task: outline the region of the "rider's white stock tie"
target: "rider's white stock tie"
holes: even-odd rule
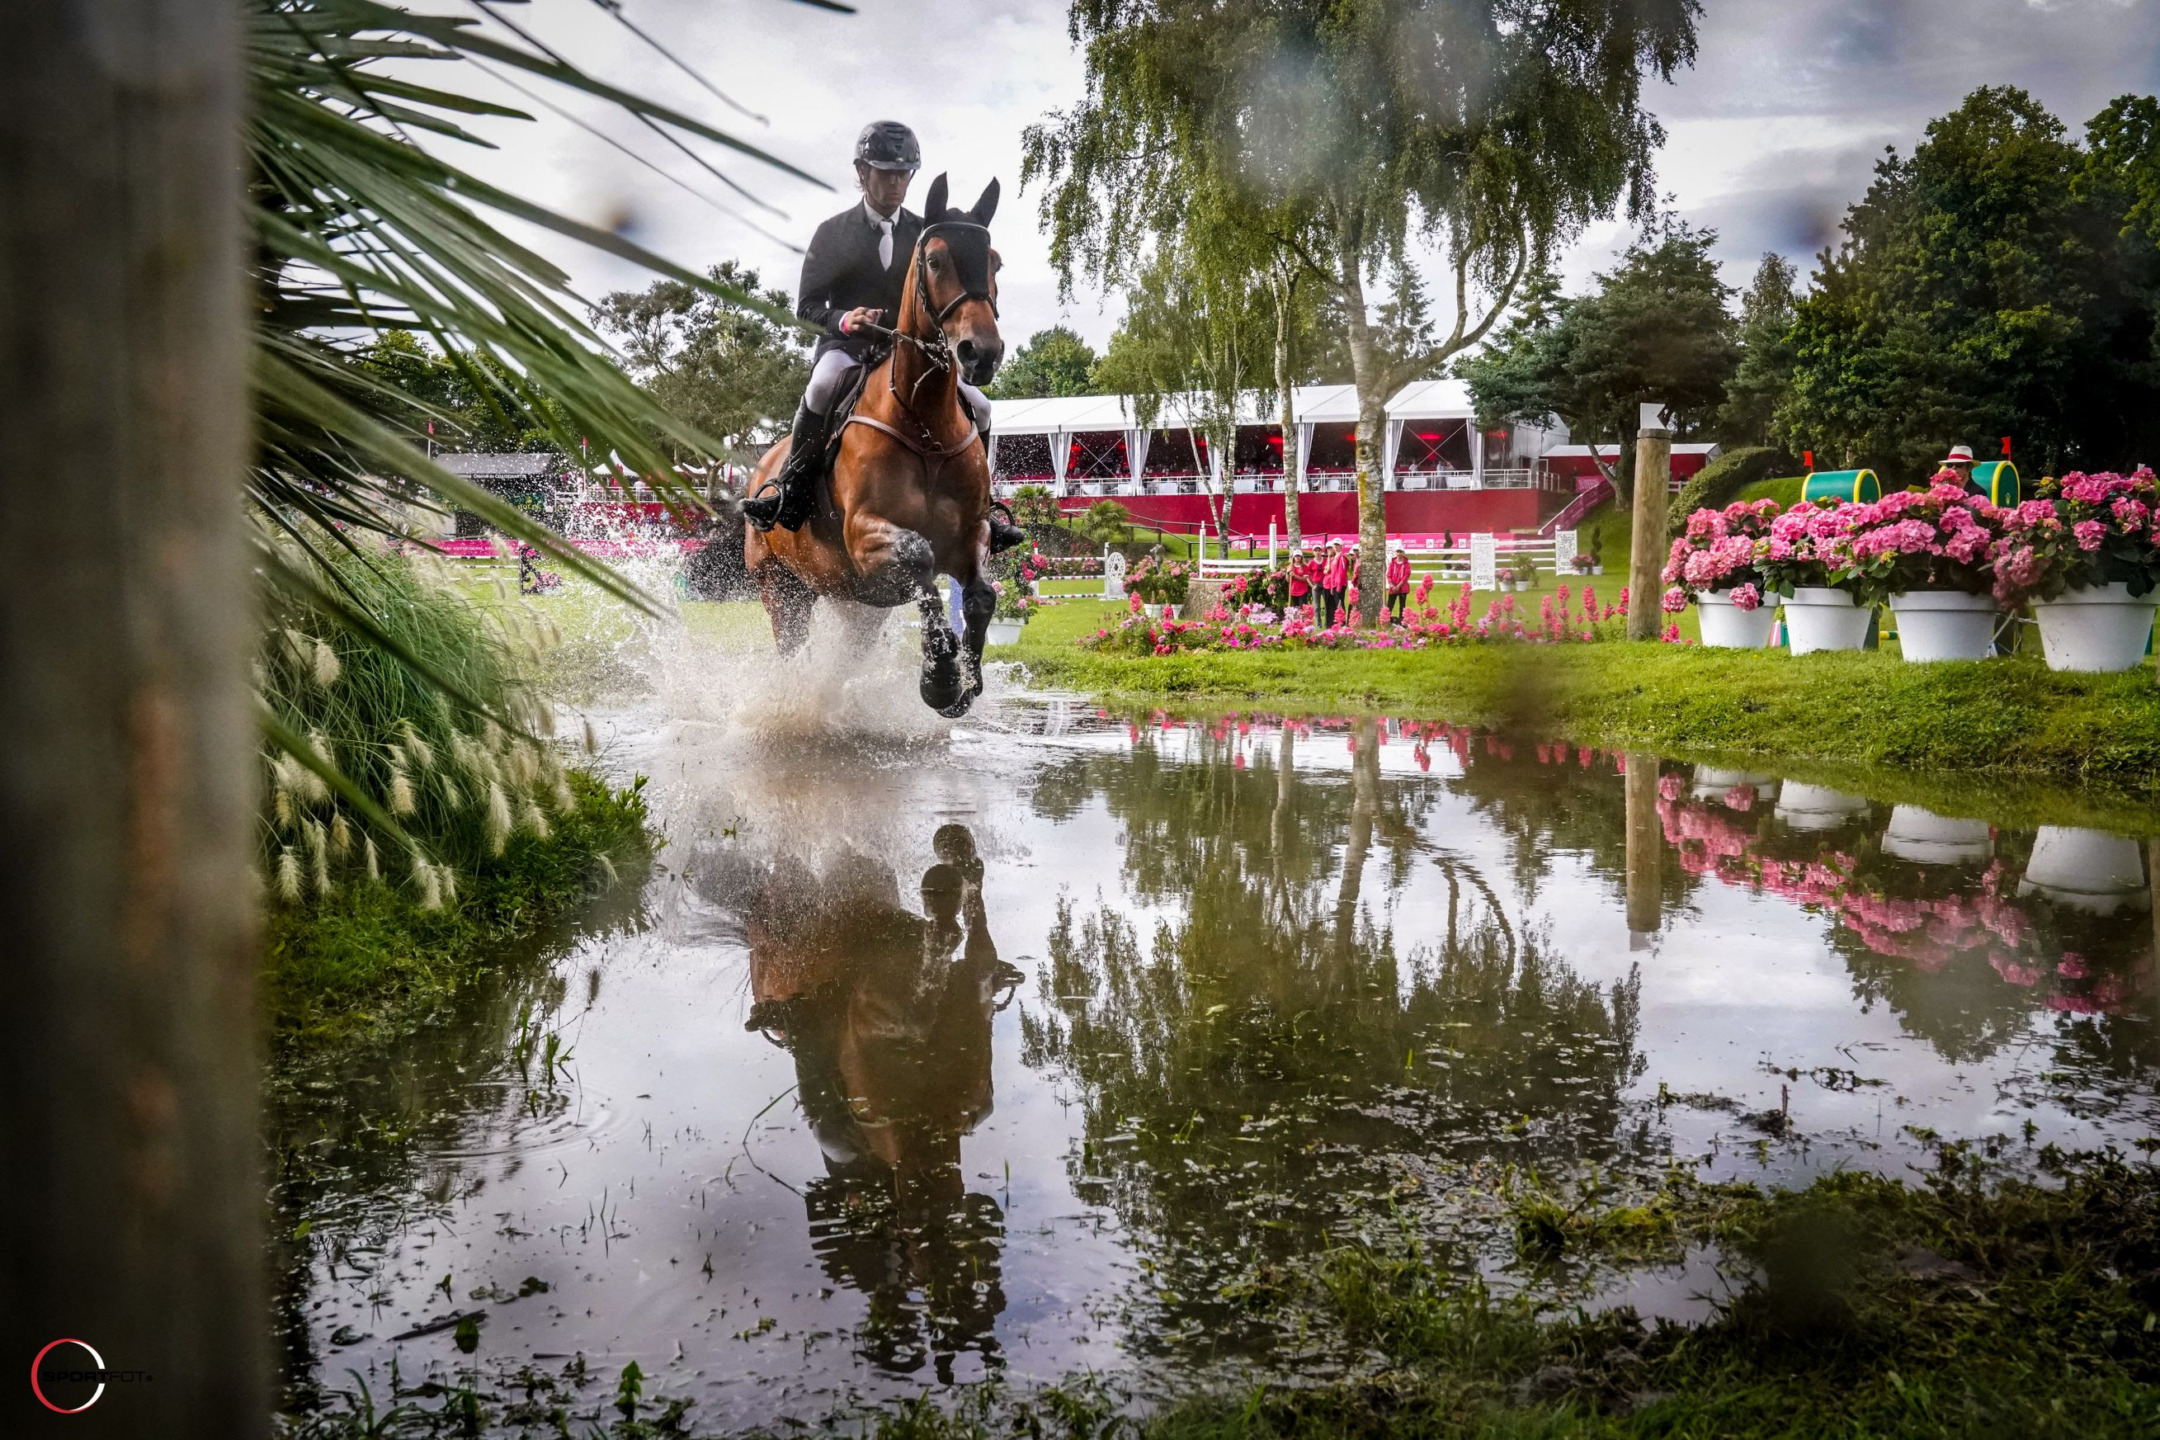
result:
[[[881,264],[886,269],[890,268],[893,256],[894,222],[890,217],[878,221],[882,235],[879,244],[879,252]]]

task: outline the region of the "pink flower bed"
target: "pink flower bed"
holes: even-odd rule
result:
[[[1290,606],[1282,614],[1261,605],[1216,606],[1205,619],[1194,621],[1152,616],[1136,598],[1121,623],[1100,629],[1077,643],[1100,652],[1160,656],[1195,650],[1327,649],[1414,650],[1449,644],[1498,643],[1552,644],[1593,642],[1611,636],[1611,622],[1625,615],[1625,591],[1621,603],[1600,603],[1595,588],[1586,584],[1578,595],[1565,585],[1544,598],[1535,617],[1505,594],[1489,602],[1482,614],[1476,614],[1470,587],[1466,583],[1445,609],[1429,605],[1406,612],[1402,623],[1365,628],[1353,612],[1337,626],[1320,628],[1309,605]]]

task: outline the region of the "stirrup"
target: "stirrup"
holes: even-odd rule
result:
[[[746,522],[762,533],[770,531],[777,519],[783,495],[777,491],[768,491],[740,502],[739,509]]]

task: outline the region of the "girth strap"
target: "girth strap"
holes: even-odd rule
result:
[[[972,430],[953,446],[932,447],[910,437],[894,427],[873,417],[856,414],[848,417],[846,424],[867,426],[890,436],[914,453],[928,460],[944,461],[962,453],[979,438]]]

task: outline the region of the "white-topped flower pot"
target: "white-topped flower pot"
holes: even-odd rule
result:
[[[1775,813],[1779,819],[1795,830],[1814,831],[1834,829],[1867,812],[1870,804],[1865,797],[1813,784],[1787,780],[1782,783]]]
[[[1853,651],[1863,648],[1874,608],[1860,606],[1850,593],[1833,588],[1801,586],[1783,600],[1792,654],[1801,655],[1823,651]]]
[[[2051,671],[2112,672],[2134,669],[2142,663],[2160,596],[2160,590],[2133,599],[2126,583],[2116,582],[2100,587],[2075,587],[2053,601],[2034,601],[2032,608],[2040,630],[2046,662]]]
[[[1697,600],[1702,645],[1709,648],[1759,649],[1768,646],[1775,622],[1774,596],[1750,610],[1744,610],[1732,602],[1730,590],[1711,590],[1698,593]]]
[[[2142,908],[2149,898],[2139,842],[2130,837],[2087,828],[2042,826],[2037,833],[2020,894],[2038,893],[2068,907],[2098,915],[2108,915],[2127,907]]]
[[[990,646],[1015,644],[1020,638],[1026,622],[1022,620],[993,618],[988,622],[985,643]]]
[[[1882,843],[1885,853],[1902,860],[1925,865],[1959,865],[1984,863],[1992,854],[1992,831],[1985,821],[1940,816],[1921,807],[1910,805],[1896,805]]]
[[[1992,597],[1955,591],[1926,590],[1909,592],[1892,597],[1890,603],[1904,660],[1917,663],[1987,659],[1993,654],[1993,639],[1999,611]]]

